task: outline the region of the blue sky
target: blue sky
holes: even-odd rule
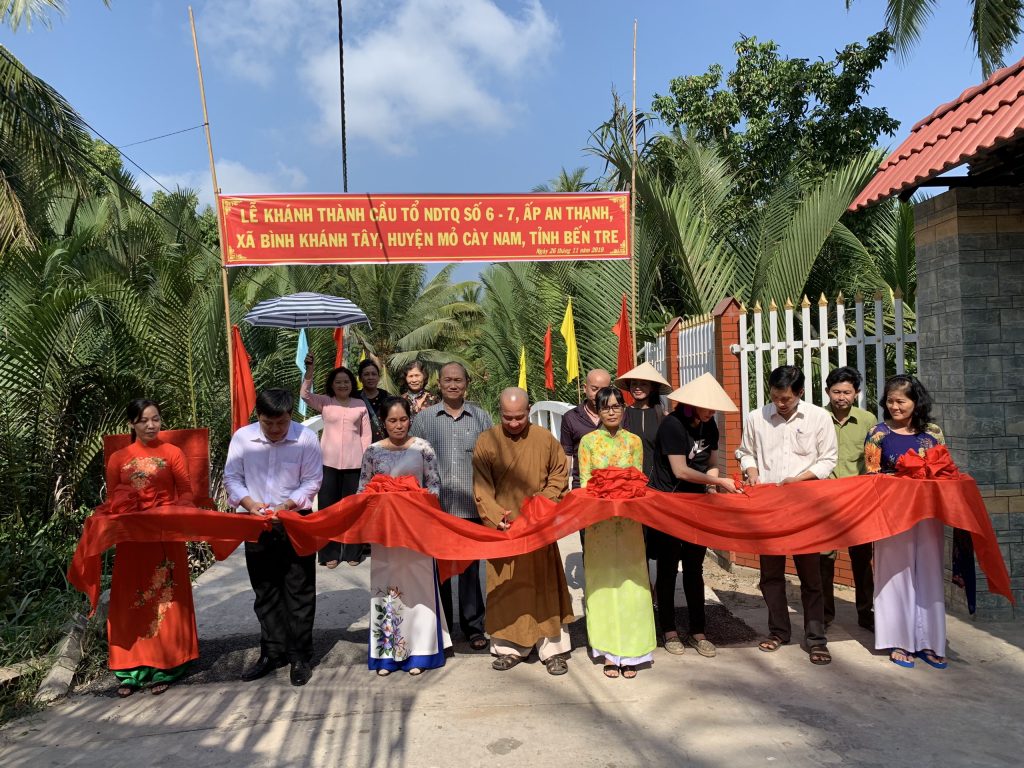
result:
[[[776,40],[789,57],[832,57],[837,48],[875,32],[884,24],[882,0],[857,0],[848,13],[842,0],[736,0],[732,2],[569,0],[345,0],[349,189],[354,192],[521,192],[556,176],[560,168],[592,164],[582,150],[590,132],[610,114],[612,88],[630,98],[632,21],[638,19],[638,100],[641,110],[678,75],[703,73],[711,63],[733,64],[732,44],[742,35]],[[336,192],[342,189],[335,0],[194,0],[219,180],[224,193]],[[114,0],[109,10],[98,0],[69,0],[67,14],[50,28],[0,32],[0,42],[66,97],[95,129],[118,146],[199,124],[201,114],[186,2]],[[919,118],[981,80],[980,68],[970,52],[967,0],[944,0],[907,62],[892,60],[877,77],[868,104],[885,106],[903,125],[888,145],[895,148]],[[128,148],[127,153],[164,184],[199,188],[203,200],[211,200],[206,146],[201,130]],[[156,184],[136,173],[146,193]],[[1014,62],[1024,51],[1017,49],[1007,59]]]

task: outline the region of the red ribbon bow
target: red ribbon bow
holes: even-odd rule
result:
[[[646,496],[648,479],[641,471],[633,467],[626,468],[609,468],[594,470],[584,491],[589,495],[605,499],[625,499],[638,498]]]
[[[946,446],[938,445],[928,449],[923,456],[913,450],[909,450],[897,459],[896,468],[896,476],[914,479],[953,479],[959,477],[960,473],[950,455]]]
[[[409,476],[393,477],[388,475],[378,474],[373,476],[364,488],[362,493],[379,493],[400,492],[417,491],[426,492],[413,476]]]

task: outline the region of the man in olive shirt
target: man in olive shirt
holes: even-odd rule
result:
[[[832,416],[838,443],[838,460],[831,477],[839,478],[865,474],[864,445],[868,432],[878,422],[874,415],[856,406],[862,379],[859,372],[851,367],[841,367],[831,372],[826,379],[826,387],[830,402],[826,409]],[[855,601],[859,626],[874,631],[873,601],[872,542],[848,547],[855,586]],[[822,553],[820,561],[826,625],[835,620],[834,575],[837,551]]]

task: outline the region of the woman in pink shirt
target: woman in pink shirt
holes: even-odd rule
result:
[[[321,451],[323,456],[323,480],[317,497],[319,509],[323,509],[357,492],[363,453],[372,441],[371,426],[367,409],[361,397],[351,397],[356,391],[356,380],[352,372],[344,367],[335,368],[326,376],[323,395],[311,392],[314,361],[313,354],[308,354],[305,359],[306,368],[300,391],[301,399],[322,415]],[[329,568],[336,568],[342,558],[354,567],[362,561],[364,545],[329,542],[319,553],[319,562]]]

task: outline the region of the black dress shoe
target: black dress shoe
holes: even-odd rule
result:
[[[295,686],[303,686],[308,682],[311,677],[311,668],[309,663],[305,661],[294,661],[291,663],[290,678],[291,684]]]
[[[273,658],[266,656],[260,656],[254,665],[244,671],[241,676],[241,680],[247,682],[256,680],[283,666],[286,662],[282,660]]]

